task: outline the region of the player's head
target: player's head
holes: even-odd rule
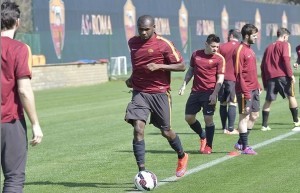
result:
[[[234,40],[239,40],[241,35],[241,33],[236,29],[230,29],[228,35],[228,41],[232,40],[236,39]]]
[[[155,25],[154,18],[152,16],[148,15],[142,15],[144,16],[140,16],[137,21],[138,32],[141,39],[147,40],[147,39],[151,38],[154,33],[155,29]]]
[[[19,24],[20,12],[19,6],[14,2],[10,2],[9,0],[5,1],[1,4],[1,31],[9,30],[14,28],[18,27]]]
[[[254,44],[257,38],[258,32],[258,28],[252,24],[245,24],[242,28],[241,32],[244,44],[245,43],[250,44]]]
[[[216,35],[214,34],[210,34],[210,36],[209,34],[205,43],[205,53],[208,54],[213,54],[217,52],[219,48],[220,38]]]
[[[288,41],[289,35],[290,35],[290,31],[286,28],[281,27],[281,29],[280,27],[277,31],[277,37],[283,41]]]

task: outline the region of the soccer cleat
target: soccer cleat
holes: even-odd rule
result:
[[[298,118],[298,122],[294,122],[294,126],[296,127],[300,127],[300,118]]]
[[[204,149],[201,153],[204,154],[211,154],[212,152],[212,148],[210,146],[206,145]]]
[[[300,132],[298,131],[300,131],[300,127],[295,127],[291,130],[294,131]]]
[[[202,139],[200,139],[200,152],[202,153],[204,151],[206,144],[207,140],[206,142],[206,138]]]
[[[224,134],[233,135],[239,134],[239,131],[236,129],[235,129],[232,131],[230,131],[226,129],[224,129]]]
[[[246,149],[245,149],[241,152],[242,154],[253,155],[257,155],[257,154],[251,147],[247,146]]]
[[[188,155],[187,153],[183,153],[186,155],[181,159],[178,159],[178,162],[176,172],[176,176],[178,177],[182,177],[185,173],[187,169],[188,161]]]
[[[261,131],[270,131],[272,129],[268,126],[266,127],[262,126]]]
[[[236,143],[234,146],[235,149],[241,151],[242,151],[242,144],[240,144]]]

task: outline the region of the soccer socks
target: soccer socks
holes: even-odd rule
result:
[[[137,165],[138,165],[139,169],[139,171],[141,171],[145,170],[145,144],[144,140],[140,141],[135,141],[134,139],[132,143],[133,145],[133,150]]]
[[[180,159],[184,157],[184,153],[183,148],[181,144],[181,142],[178,135],[176,133],[176,137],[171,141],[168,141],[171,147],[176,151],[178,155],[178,159]]]
[[[267,127],[268,125],[269,111],[262,111],[262,126]]]
[[[293,118],[293,122],[298,122],[299,121],[298,118],[298,107],[294,108],[290,108],[291,113]]]
[[[228,129],[229,131],[233,131],[234,130],[234,126],[236,115],[236,106],[232,105],[229,105],[228,112]]]
[[[243,147],[242,148],[243,150],[246,149],[247,145],[248,147],[248,136],[249,132],[245,133],[240,133],[239,135],[239,139]]]
[[[200,136],[201,140],[202,139],[206,138],[206,135],[201,126],[200,122],[197,120],[196,121],[196,122],[191,125],[190,126],[191,129]]]
[[[212,148],[213,141],[215,128],[215,125],[211,125],[213,126],[207,126],[205,127],[206,135],[207,143],[205,144]]]
[[[222,128],[222,129],[226,129],[227,114],[227,105],[220,105],[220,109],[219,112],[221,120]]]

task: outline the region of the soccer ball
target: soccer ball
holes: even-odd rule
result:
[[[134,183],[137,189],[143,191],[150,191],[154,189],[157,185],[157,178],[155,174],[153,172],[149,171],[139,171],[134,178]]]

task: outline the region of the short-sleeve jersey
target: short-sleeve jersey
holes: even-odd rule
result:
[[[296,48],[297,58],[297,63],[300,64],[300,46],[299,44]]]
[[[286,76],[291,77],[293,74],[292,69],[290,64],[291,48],[290,44],[288,42],[276,41],[266,47],[261,64],[261,72],[263,79],[264,84],[265,84],[267,80],[278,77]]]
[[[217,75],[220,74],[224,74],[225,72],[225,61],[224,57],[220,54],[219,53],[211,54],[205,54],[204,50],[197,50],[192,54],[190,62],[190,65],[193,69],[193,77],[194,75],[192,90],[197,92],[200,91],[206,92],[213,91],[215,88],[217,80]]]
[[[183,62],[183,59],[179,51],[177,51],[172,42],[154,33],[152,37],[147,40],[143,40],[138,36],[131,38],[128,43],[130,50],[132,66],[132,73],[131,78],[133,90],[149,93],[163,93],[170,90],[171,72],[162,70],[151,71],[147,68],[147,64],[151,63],[162,64],[174,64]]]
[[[19,98],[17,84],[17,80],[24,77],[28,77],[31,78],[31,51],[28,45],[8,37],[1,37],[1,95],[2,99],[1,104],[1,122],[4,123],[10,122],[14,120],[24,119],[23,107]]]
[[[236,81],[236,79],[234,73],[234,65],[232,56],[235,49],[239,46],[239,42],[235,40],[231,40],[231,41],[221,44],[219,48],[219,53],[225,58],[226,64],[226,69],[225,71],[224,80]]]
[[[260,86],[258,81],[257,72],[256,60],[256,56],[254,52],[251,48],[250,45],[248,45],[242,42],[237,48],[233,55],[233,59],[235,63],[236,86],[236,93],[240,93],[244,94],[245,99],[250,99],[251,97],[251,93],[253,90],[260,89]]]

